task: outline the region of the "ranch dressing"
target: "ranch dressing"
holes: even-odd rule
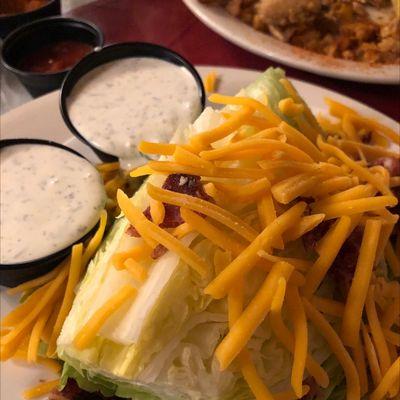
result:
[[[201,110],[200,99],[196,82],[190,72],[184,68],[160,59],[143,57],[121,59],[107,63],[96,68],[80,79],[72,91],[67,104],[69,116],[73,124],[80,134],[99,149],[109,154],[119,157],[125,170],[131,168],[136,164],[143,163],[136,150],[137,144],[142,140],[157,142],[168,142],[177,129],[188,125],[198,116]]]
[[[99,219],[100,213],[104,206],[106,198],[101,178],[96,169],[86,160],[70,152],[57,147],[38,144],[19,144],[4,147],[1,151],[0,241],[0,256],[1,264],[11,264],[32,261],[52,254],[67,247],[81,238],[93,228]]]

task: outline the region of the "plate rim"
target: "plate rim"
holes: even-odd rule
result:
[[[292,79],[293,82],[303,88],[311,88],[322,91],[336,97],[342,101],[346,101],[350,100],[351,105],[362,112],[367,112],[377,118],[382,118],[385,123],[389,123],[393,126],[398,126],[397,122],[388,116],[359,101],[342,94],[315,84],[300,80]],[[13,386],[10,393],[7,388],[1,385],[1,394],[5,393],[9,400],[15,400],[21,397],[13,397],[15,393],[14,390],[23,391],[23,386],[28,382],[24,382],[19,378],[25,376],[26,368],[29,368],[29,376],[32,377],[32,381],[47,375],[47,378],[54,375],[46,371],[40,366],[29,366],[23,364],[12,362],[14,372],[17,370],[19,383],[17,387]],[[32,100],[2,115],[0,120],[1,124],[7,125],[7,120],[11,119],[10,123],[19,119],[25,108],[34,106],[40,108],[46,106],[47,102],[52,101],[56,102],[58,107],[58,101],[59,91],[54,91],[38,98]],[[209,71],[216,71],[223,80],[226,73],[228,73],[232,76],[236,76],[238,72],[252,75],[260,74],[262,71],[251,69],[205,65],[200,66],[196,65],[196,67],[203,78]],[[3,287],[0,287],[0,296],[1,312],[3,313],[10,303],[15,300],[5,296],[5,291]],[[70,140],[76,140],[72,135],[65,137],[64,133],[54,140],[71,146]],[[1,382],[7,381],[7,366],[11,364],[1,364],[0,369]],[[8,387],[12,385],[3,385]],[[11,363],[11,361],[6,362]]]
[[[300,48],[280,41],[267,34],[257,31],[216,6],[202,4],[197,0],[182,0],[188,9],[203,23],[210,29],[225,39],[241,48],[259,56],[281,63],[291,67],[322,76],[350,81],[390,85],[400,83],[400,68],[395,64],[373,66],[369,66],[359,62],[344,60],[323,55],[306,50]],[[285,52],[266,49],[261,44],[242,37],[223,25],[218,24],[216,18],[221,18],[228,19],[243,31],[247,32],[261,41],[266,41],[273,45],[285,48]],[[303,58],[297,54],[301,51],[305,55]],[[331,67],[327,63],[334,63]]]

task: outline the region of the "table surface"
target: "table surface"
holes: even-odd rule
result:
[[[289,76],[320,85],[339,92],[361,101],[395,119],[400,121],[400,95],[399,86],[393,85],[380,85],[346,81],[319,76],[282,65],[255,55],[232,44],[212,31],[196,18],[180,0],[98,0],[86,5],[75,9],[67,14],[91,20],[103,30],[107,44],[124,41],[143,41],[156,43],[170,48],[179,53],[195,65],[215,65],[253,69],[264,70],[270,66],[280,66],[284,68]]]
[[[63,0],[63,10],[71,10],[65,14],[80,17],[94,22],[103,30],[107,44],[125,41],[145,41],[160,44],[175,50],[196,65],[210,65],[236,67],[260,70],[264,70],[270,66],[280,66],[286,69],[288,76],[317,84],[342,93],[361,101],[395,119],[400,121],[400,105],[399,86],[393,85],[380,85],[346,81],[319,76],[282,65],[264,58],[255,55],[232,44],[209,29],[192,14],[180,0]],[[31,99],[31,97],[13,76],[8,75],[1,71],[1,87],[11,90],[1,90],[1,114]],[[89,1],[90,3],[77,8],[71,8]]]

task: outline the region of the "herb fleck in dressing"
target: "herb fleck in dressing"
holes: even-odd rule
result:
[[[137,157],[136,146],[141,140],[160,142],[168,141],[179,127],[186,126],[196,118],[201,110],[201,104],[195,80],[189,71],[184,68],[156,58],[128,58],[110,62],[100,66],[91,71],[77,83],[68,99],[68,110],[71,121],[80,134],[102,151],[119,157],[126,169],[132,167],[134,158]]]
[[[32,261],[54,253],[67,247],[81,238],[94,227],[98,220],[106,198],[100,175],[95,168],[86,160],[68,151],[52,146],[36,144],[19,144],[5,147],[1,150],[0,242],[0,259],[2,264],[11,264]]]

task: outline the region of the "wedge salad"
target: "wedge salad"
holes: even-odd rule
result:
[[[12,295],[23,293],[23,302],[1,321],[1,360],[17,358],[61,368],[61,379],[43,383],[24,393],[28,399],[52,390],[49,400],[91,399],[180,400],[346,400],[399,398],[400,346],[400,247],[398,197],[400,185],[399,133],[331,99],[326,99],[331,116],[314,116],[281,69],[269,69],[235,96],[212,94],[208,100],[224,108],[206,108],[193,124],[175,133],[171,143],[140,142],[138,151],[160,158],[130,172],[132,177],[147,177],[141,188],[130,198],[120,189],[115,197],[121,212],[103,239],[105,221],[91,242],[73,246],[71,257],[49,274],[9,290]]]

